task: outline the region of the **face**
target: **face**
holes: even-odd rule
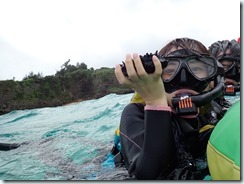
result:
[[[181,50],[186,50],[183,48],[171,48],[171,51],[168,52],[161,55],[166,55],[165,59],[168,65],[163,69],[162,78],[165,88],[168,105],[174,108],[172,102],[172,98],[178,96],[178,97],[188,95],[197,95],[202,92],[211,90],[210,89],[208,80],[215,75],[217,66],[214,58],[209,57],[208,54],[204,55],[199,55],[195,53],[207,53],[200,47],[194,47],[194,53],[187,55],[188,50],[181,52]]]
[[[230,48],[228,49],[224,52],[223,51],[219,53],[217,57],[220,58],[219,61],[223,66],[226,73],[226,79],[228,79],[228,75],[234,75],[238,73],[240,73],[240,63],[235,60],[234,60],[230,58],[227,57],[230,56],[231,56],[231,50]],[[229,82],[232,83],[234,82],[234,79],[232,79],[228,80],[233,82]],[[225,57],[222,56],[224,55]],[[234,71],[233,69],[234,67]],[[236,80],[235,82],[237,82]]]
[[[227,60],[223,60],[219,62],[223,65],[225,71],[229,70],[232,65],[233,65],[233,61]]]
[[[193,59],[187,61],[187,64],[193,74],[199,78],[204,78],[208,75],[206,66],[201,62],[197,60]],[[164,69],[162,77],[163,80],[168,80],[175,76],[175,75],[179,69],[180,61],[175,60],[173,60],[169,62],[166,68]],[[195,91],[191,89],[185,88],[174,91],[175,92],[170,93],[166,93],[167,98],[168,100],[168,104],[172,107],[173,107],[172,102],[172,98],[179,94],[188,94],[195,95],[200,94]],[[208,85],[207,88],[203,90],[206,91],[210,89]]]
[[[232,76],[237,76],[240,72],[240,63],[237,62],[233,60],[229,59],[222,59],[224,60],[220,60],[220,62],[223,66],[225,71],[226,76],[225,77],[225,83],[228,84],[237,85],[238,83],[239,82],[235,80],[238,79]]]

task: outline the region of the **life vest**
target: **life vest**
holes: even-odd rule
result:
[[[211,135],[207,147],[207,159],[211,176],[213,180],[240,180],[240,100],[234,104],[226,113],[224,117],[219,122],[216,126]]]

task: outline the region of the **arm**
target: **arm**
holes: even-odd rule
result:
[[[165,170],[172,161],[175,155],[175,148],[174,139],[171,126],[171,116],[169,111],[161,110],[146,110],[144,115],[144,107],[139,104],[129,104],[125,109],[122,114],[121,123],[120,127],[121,139],[122,153],[125,160],[125,164],[128,170],[129,174],[135,174],[137,179],[156,179],[159,177],[163,170]]]
[[[122,153],[125,160],[125,164],[130,174],[134,174],[139,179],[156,179],[168,165],[173,157],[174,153],[174,139],[171,126],[171,119],[170,112],[164,110],[146,109],[144,113],[144,108],[130,104],[125,109],[122,114],[120,126],[121,143]],[[120,84],[128,86],[141,95],[144,100],[147,107],[168,107],[166,95],[162,79],[161,80],[162,70],[161,63],[155,55],[152,58],[155,68],[155,72],[151,74],[147,74],[144,69],[138,54],[133,54],[133,60],[128,53],[125,60],[125,64],[127,71],[128,77],[124,76],[119,65],[116,65],[115,70],[115,74]]]

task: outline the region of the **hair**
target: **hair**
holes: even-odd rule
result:
[[[238,60],[240,60],[240,45],[237,40],[232,39],[234,40],[229,41],[229,40],[218,41],[212,44],[209,48],[209,50],[212,54],[215,57],[219,60],[226,57],[231,58]]]
[[[188,52],[188,54],[197,54],[197,55],[201,54],[210,55],[210,53],[206,47],[200,42],[196,40],[184,37],[185,38],[177,38],[173,40],[170,42],[159,51],[159,55],[162,56],[166,57],[172,53],[173,51],[182,49]]]

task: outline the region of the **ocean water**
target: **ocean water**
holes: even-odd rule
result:
[[[113,165],[109,166],[102,166],[101,163],[112,148],[114,132],[119,125],[121,113],[130,100],[133,94],[119,95],[111,94],[99,99],[80,102],[53,108],[42,108],[27,110],[21,110],[13,111],[7,114],[0,116],[0,143],[21,143],[25,142],[28,144],[24,144],[18,148],[8,151],[0,151],[0,180],[93,180],[125,179],[128,173],[122,168],[113,168]]]
[[[129,102],[133,94],[119,95],[111,94],[99,99],[80,102],[53,108],[43,108],[27,110],[21,110],[13,111],[7,114],[0,116],[0,143],[26,143],[16,149],[8,151],[0,151],[0,180],[120,180],[129,179],[127,172],[124,168],[114,168],[113,164],[102,164],[113,145],[113,137],[115,129],[119,126],[121,113],[124,108]],[[233,102],[238,100],[240,96],[228,98]]]

